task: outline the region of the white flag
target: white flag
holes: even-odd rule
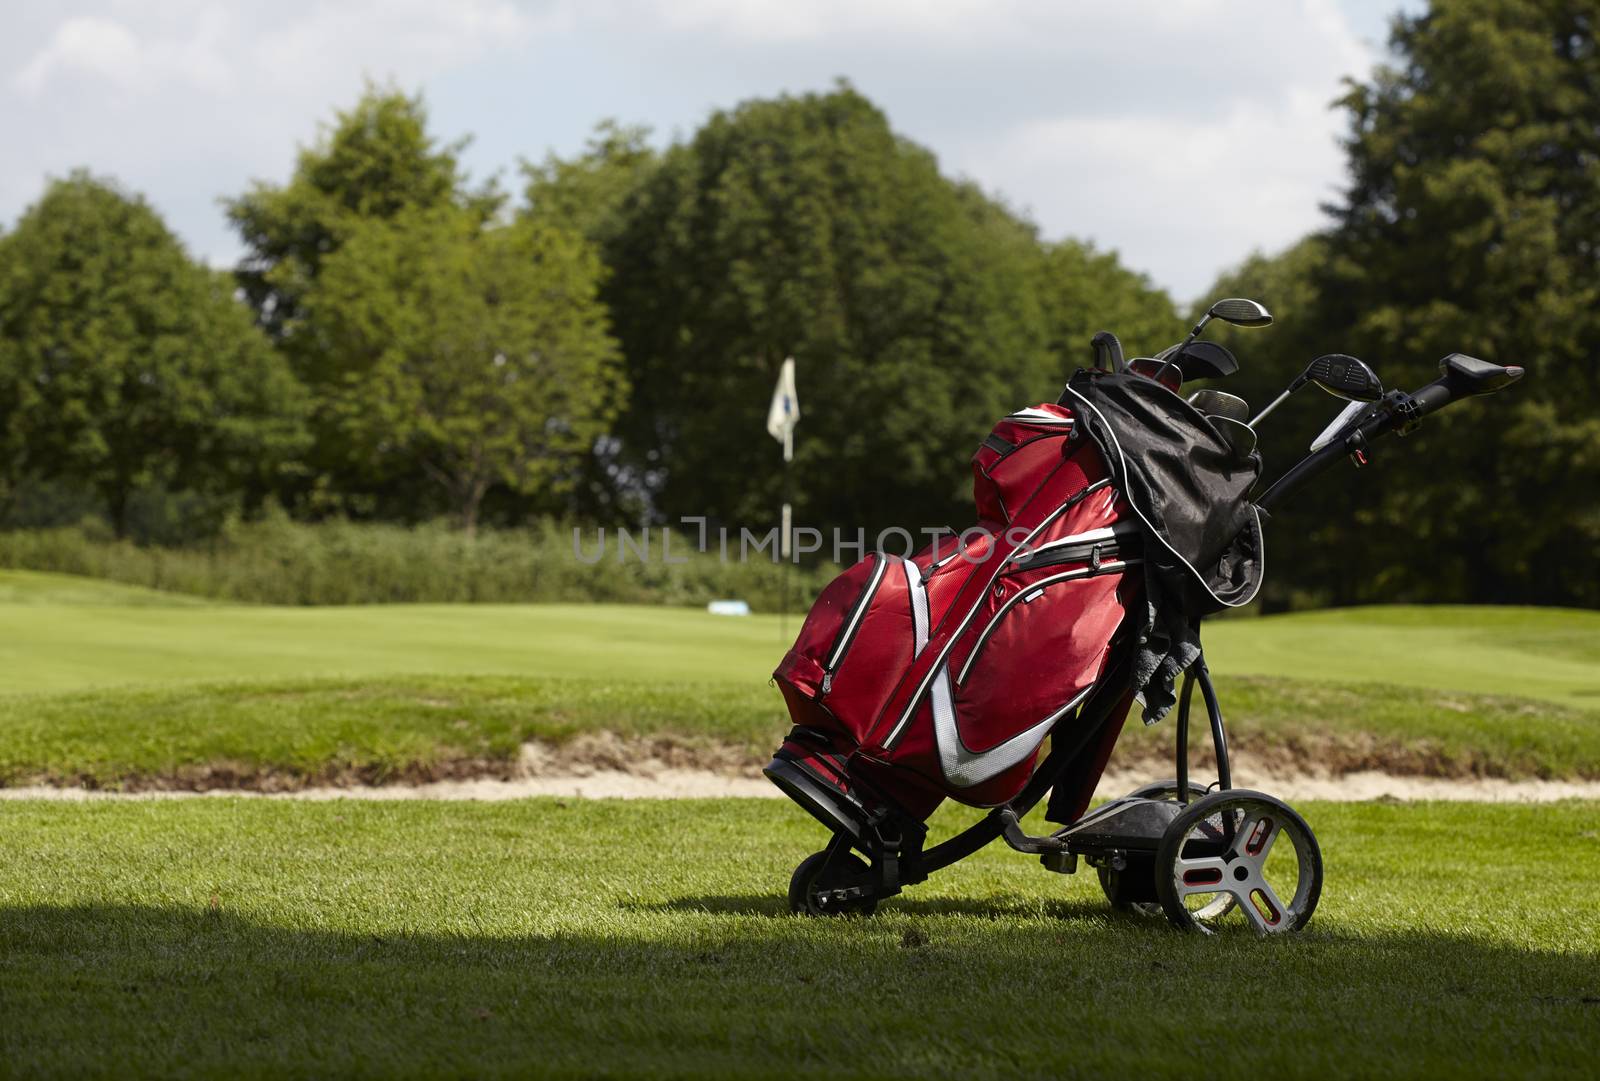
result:
[[[769,409],[766,427],[769,433],[783,444],[785,461],[792,461],[793,431],[800,416],[795,381],[795,360],[791,357],[783,362]]]

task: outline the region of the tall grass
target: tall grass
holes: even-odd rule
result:
[[[549,522],[527,529],[482,531],[474,540],[441,523],[415,527],[341,522],[301,524],[280,517],[231,527],[213,540],[180,547],[146,546],[112,539],[90,526],[0,532],[0,566],[84,575],[140,586],[234,601],[286,605],[322,605],[427,602],[592,602],[700,605],[718,598],[744,599],[757,611],[777,611],[787,570],[791,610],[807,605],[836,568],[787,568],[773,562],[769,551],[743,562],[693,550],[693,537],[673,532],[670,553],[662,553],[659,530],[650,530],[648,558],[642,558],[636,545],[623,549],[613,529],[606,529],[604,555],[598,557],[598,531],[584,527],[576,549],[573,526]]]

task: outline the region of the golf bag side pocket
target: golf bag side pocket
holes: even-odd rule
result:
[[[974,500],[980,519],[1010,525],[1063,454],[1063,443],[1074,438],[1074,420],[1069,409],[1055,404],[1043,404],[1016,411],[1001,420],[979,446],[972,459]]]
[[[808,615],[797,640],[774,673],[776,679],[822,707],[830,727],[857,741],[914,657],[917,621],[928,617],[913,610],[910,582],[920,580],[922,570],[915,564],[897,556],[875,553],[864,558],[827,586]]]

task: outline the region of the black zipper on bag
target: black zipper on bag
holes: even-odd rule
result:
[[[1088,563],[1093,568],[1098,568],[1101,563],[1121,560],[1124,554],[1120,537],[1114,537],[1109,539],[1061,547],[1039,552],[1025,560],[1012,564],[1011,571],[1023,571],[1070,563]],[[1136,551],[1136,545],[1129,548]]]
[[[841,632],[824,664],[824,674],[821,691],[825,695],[831,691],[833,675],[842,661],[858,632],[867,607],[880,585],[889,561],[879,554],[872,576],[851,608]]]

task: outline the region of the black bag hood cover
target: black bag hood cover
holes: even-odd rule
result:
[[[1261,473],[1261,458],[1254,451],[1242,459],[1203,414],[1155,380],[1129,373],[1105,373],[1082,370],[1069,383],[1060,401],[1073,409],[1081,429],[1104,453],[1113,479],[1137,513],[1144,546],[1147,606],[1134,667],[1135,684],[1144,695],[1146,723],[1157,721],[1172,706],[1174,679],[1199,656],[1198,621],[1205,614],[1250,603],[1259,589],[1264,571],[1264,543],[1259,510],[1248,498]]]

